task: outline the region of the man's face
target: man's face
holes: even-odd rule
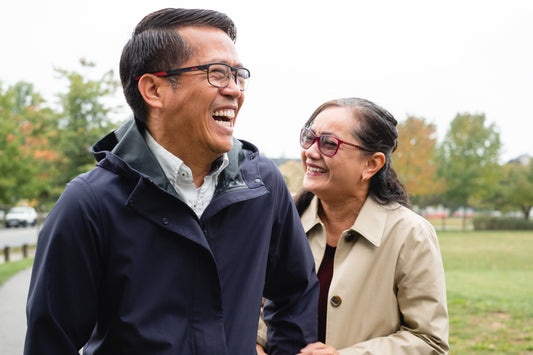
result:
[[[231,149],[232,145],[232,136],[237,115],[244,101],[244,95],[237,86],[233,78],[228,86],[224,88],[214,87],[208,83],[206,69],[195,72],[179,73],[177,89],[167,93],[163,108],[165,131],[161,144],[180,158],[190,160],[201,155],[204,159],[208,158],[212,160]],[[178,31],[184,39],[193,49],[193,56],[180,67],[189,67],[213,63],[225,63],[234,67],[242,67],[233,43],[226,33],[218,29],[207,27],[184,27]],[[169,83],[168,90],[172,90]]]

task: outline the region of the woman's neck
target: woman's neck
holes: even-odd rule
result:
[[[323,223],[326,230],[327,244],[331,246],[336,247],[343,231],[350,229],[355,222],[364,202],[364,200],[352,199],[354,200],[349,200],[333,202],[329,201],[319,200],[319,204],[318,213],[320,218]]]

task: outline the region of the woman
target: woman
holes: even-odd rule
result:
[[[308,120],[301,132],[302,162],[305,173],[302,191],[295,196],[295,201],[314,256],[320,282],[319,317],[319,342],[310,344],[301,350],[301,354],[446,354],[448,350],[448,321],[444,272],[436,233],[430,223],[409,209],[408,195],[391,166],[391,156],[397,145],[397,122],[389,112],[367,100],[355,98],[328,101],[320,106]]]

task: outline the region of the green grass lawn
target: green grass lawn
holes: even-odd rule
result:
[[[501,232],[497,231],[483,232],[446,232],[442,231],[438,233],[446,275],[449,313],[450,317],[450,354],[533,354],[533,232]]]
[[[533,354],[533,232],[509,232],[439,231],[438,234],[446,275],[449,313],[450,317],[450,354],[466,354],[471,355],[492,354]],[[15,273],[31,266],[33,259],[26,259],[0,265],[0,284]]]
[[[29,258],[0,264],[0,286],[9,278],[18,272],[26,269],[32,266],[33,262],[33,258]]]

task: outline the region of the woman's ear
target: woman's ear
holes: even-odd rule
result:
[[[367,181],[369,179],[374,175],[385,165],[386,159],[385,155],[381,152],[375,152],[367,161],[366,167],[362,175]]]
[[[161,84],[163,79],[151,74],[145,74],[139,79],[138,83],[138,87],[139,91],[145,102],[149,107],[154,108],[162,108],[162,86]]]

